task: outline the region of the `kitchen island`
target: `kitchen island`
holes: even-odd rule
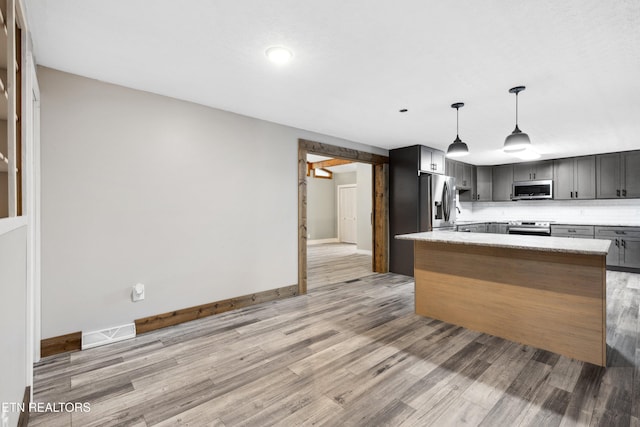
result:
[[[399,235],[395,238],[414,241],[415,306],[417,314],[451,323],[602,366],[606,366],[606,257],[610,244],[608,240],[575,239],[556,237],[446,232],[437,231]]]

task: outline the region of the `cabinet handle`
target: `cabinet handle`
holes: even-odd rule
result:
[[[575,229],[568,229],[568,232],[573,233],[577,232],[576,231]]]
[[[619,240],[617,239],[615,239],[615,243],[616,247],[619,247]]]
[[[620,197],[620,190],[618,189],[617,188],[616,193],[617,197]]]
[[[573,194],[573,190],[570,194],[570,197],[573,198],[574,197]]]
[[[626,244],[624,239],[621,239],[621,243],[622,247],[626,247]]]
[[[619,235],[624,235],[627,233],[624,231],[616,230],[615,233]]]
[[[576,190],[575,194],[575,198],[578,198],[578,193]]]
[[[623,197],[626,197],[627,196],[626,191],[626,189],[623,189],[622,192]]]
[[[529,179],[531,180],[531,172],[529,175]]]
[[[536,173],[533,173],[533,179],[536,179]]]

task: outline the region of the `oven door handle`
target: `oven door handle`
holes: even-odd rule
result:
[[[532,233],[539,233],[550,234],[550,230],[549,230],[545,228],[536,228],[516,227],[509,227],[508,230],[509,233],[513,231],[517,232]]]

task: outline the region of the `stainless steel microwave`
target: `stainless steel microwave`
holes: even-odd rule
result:
[[[549,199],[553,199],[553,180],[537,180],[535,181],[519,181],[513,182],[512,193],[512,200],[526,200]]]

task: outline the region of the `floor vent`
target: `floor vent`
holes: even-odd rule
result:
[[[135,323],[132,323],[112,328],[84,333],[82,335],[82,350],[104,345],[136,337]]]

